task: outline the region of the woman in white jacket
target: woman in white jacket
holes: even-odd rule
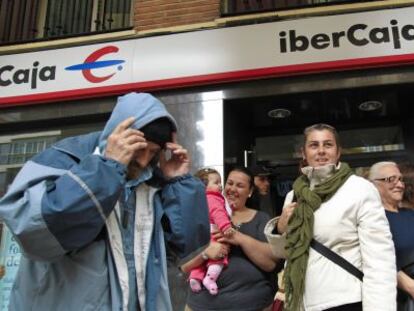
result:
[[[396,272],[394,248],[389,227],[378,192],[370,182],[354,175],[347,164],[339,161],[341,150],[338,135],[334,128],[325,124],[316,124],[305,129],[302,153],[305,166],[301,168],[302,174],[293,184],[293,191],[288,194],[281,217],[270,221],[264,230],[275,251],[284,249],[283,240],[286,244],[285,289],[286,293],[285,310],[294,311],[302,310],[311,311],[323,310],[336,311],[396,311]],[[346,270],[321,254],[310,246],[312,238],[319,242],[342,257],[363,273],[362,281]]]

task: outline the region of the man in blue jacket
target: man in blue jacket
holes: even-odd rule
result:
[[[166,266],[166,244],[179,258],[183,258],[209,242],[209,225],[204,186],[189,174],[190,159],[186,150],[176,142],[175,135],[177,128],[176,122],[159,100],[148,94],[140,93],[131,93],[120,97],[103,131],[65,139],[28,161],[16,177],[5,196],[0,200],[0,215],[14,234],[23,251],[21,262],[10,299],[10,310],[77,310],[120,310],[165,311],[172,310],[169,293]]]

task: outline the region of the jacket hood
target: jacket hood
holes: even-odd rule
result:
[[[158,118],[166,117],[170,120],[173,126],[173,130],[177,132],[177,124],[175,120],[166,109],[164,104],[152,95],[147,93],[129,93],[123,96],[118,97],[117,103],[99,138],[99,147],[102,154],[106,146],[107,140],[110,135],[119,123],[130,117],[135,117],[135,121],[130,128],[139,129]]]

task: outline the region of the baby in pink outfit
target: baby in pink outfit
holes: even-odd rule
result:
[[[209,212],[209,217],[212,231],[220,230],[225,236],[231,236],[234,232],[230,218],[231,209],[227,208],[225,199],[221,193],[222,187],[220,174],[215,169],[206,168],[198,171],[195,176],[201,179],[206,186],[206,193]],[[199,292],[201,289],[201,282],[211,295],[215,295],[218,293],[217,280],[222,270],[228,263],[228,258],[226,256],[219,260],[214,260],[210,259],[206,260],[205,264],[193,269],[190,274],[189,279],[190,286],[193,292]],[[210,239],[214,241],[213,235]]]

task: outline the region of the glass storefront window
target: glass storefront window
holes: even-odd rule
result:
[[[0,186],[3,185],[5,185],[6,181],[6,172],[1,172],[0,170]],[[0,187],[0,197],[2,197],[4,195],[5,191],[4,192],[3,187]],[[1,231],[0,234],[1,236]],[[0,223],[1,225],[1,221]]]
[[[402,130],[400,126],[389,126],[387,127],[380,127],[339,131],[339,136],[341,137],[342,151],[342,155],[353,155],[380,152],[387,152],[400,151],[405,149],[403,138]],[[256,147],[257,161],[262,162],[267,162],[271,165],[279,165],[288,162],[296,162],[301,156],[301,148],[303,144],[302,138],[302,134],[296,135],[273,136],[265,137],[256,137]]]
[[[41,133],[37,134],[17,135],[5,137],[0,137],[0,171],[0,197],[6,193],[8,185],[11,183],[23,164],[29,159],[38,153],[44,150],[57,140],[60,136],[60,132],[46,133],[46,137]],[[13,236],[6,226],[0,222],[0,267],[5,273],[0,280],[0,311],[8,310],[8,302],[10,293],[19,264],[20,260],[21,252],[19,247]]]
[[[0,144],[0,165],[11,165],[22,164],[38,153],[44,150],[50,146],[58,140],[58,135],[53,137],[40,137],[25,139],[12,140],[8,143]]]
[[[0,144],[0,165],[9,163],[8,162],[8,156],[10,153],[11,145],[7,143],[3,144]]]
[[[6,226],[0,226],[0,229],[2,229],[0,248],[0,265],[4,270],[4,274],[0,281],[0,311],[4,311],[8,310],[8,303],[10,294],[14,281],[15,276],[17,272],[20,261],[21,251],[17,242],[11,233]]]

